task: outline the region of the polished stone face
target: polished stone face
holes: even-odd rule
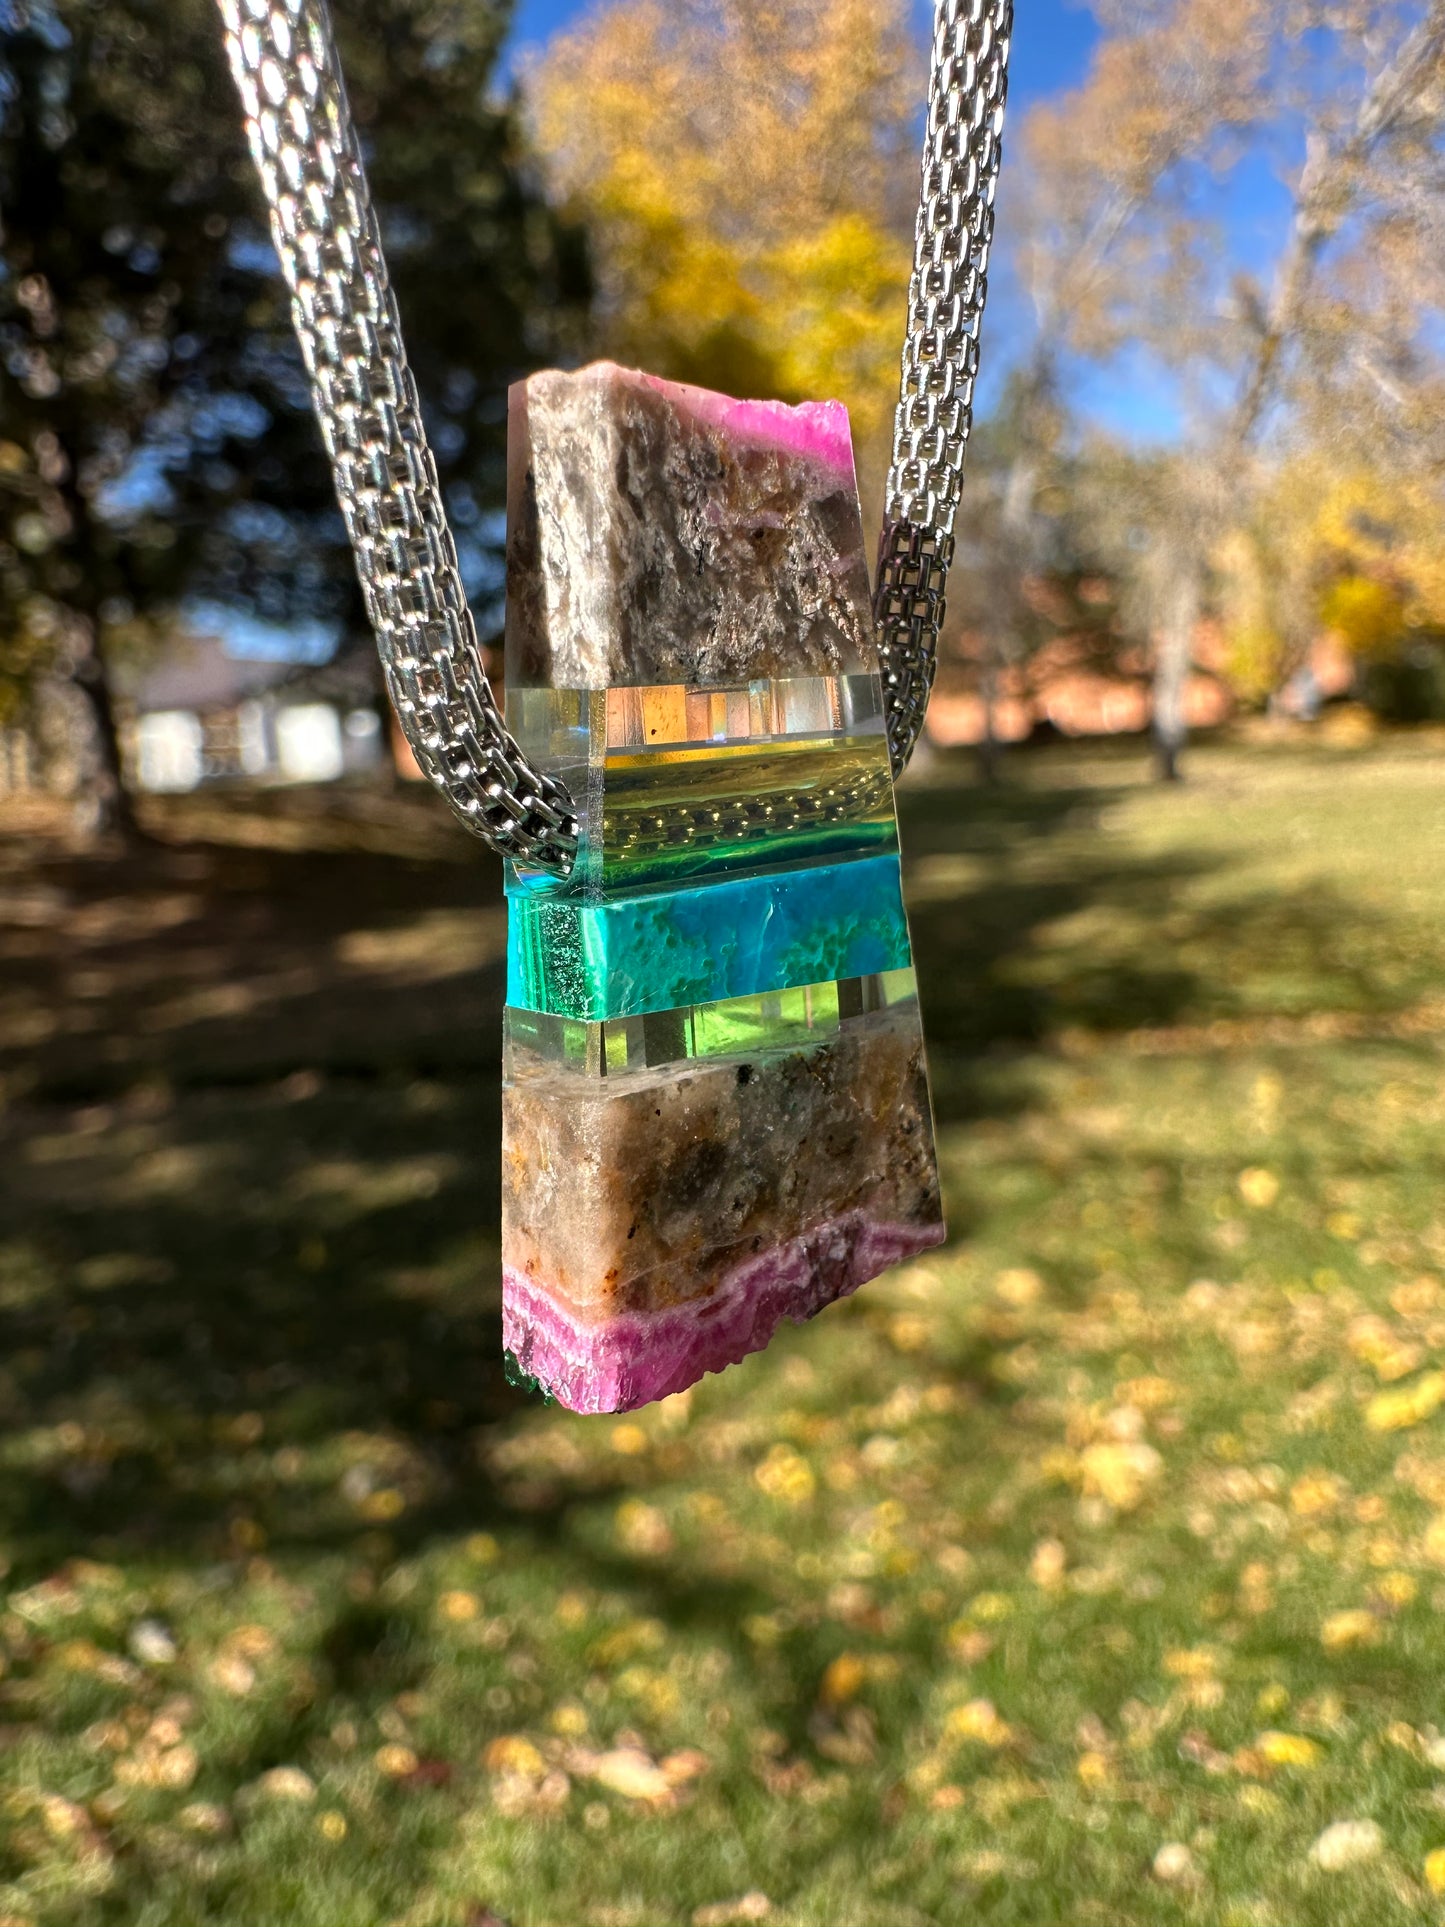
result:
[[[939,1209],[916,1000],[819,1032],[816,1040],[603,1077],[552,1063],[510,1064],[505,1102],[504,1201],[508,1224],[506,1262],[547,1287],[570,1314],[591,1321],[625,1310],[643,1314],[706,1298],[731,1267],[806,1227],[832,1222],[856,1210],[890,1228],[936,1223]],[[564,1213],[537,1207],[558,1173],[565,1173],[572,1207]]]
[[[507,685],[598,689],[624,685],[677,683],[703,690],[760,677],[788,677],[875,668],[868,580],[846,414],[840,404],[740,403],[602,363],[574,374],[544,373],[512,389],[509,423]]]
[[[505,1340],[520,1370],[578,1411],[621,1410],[678,1389],[764,1345],[781,1318],[803,1318],[943,1235],[921,1033],[899,878],[896,826],[846,416],[839,407],[741,403],[603,365],[570,375],[547,373],[512,391],[506,660],[509,725],[531,758],[564,776],[581,810],[580,858],[569,880],[511,868],[503,1192]]]

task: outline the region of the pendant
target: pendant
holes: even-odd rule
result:
[[[621,1412],[673,1393],[765,1346],[781,1319],[801,1320],[944,1237],[920,1019],[900,883],[897,829],[851,441],[842,405],[741,402],[600,363],[575,373],[545,372],[510,391],[505,716],[524,753],[566,780],[581,815],[579,858],[568,880],[510,865],[503,1145],[504,1336],[510,1371],[579,1413]]]

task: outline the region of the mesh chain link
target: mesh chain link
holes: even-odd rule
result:
[[[392,703],[419,766],[466,826],[501,855],[567,874],[576,858],[578,816],[566,786],[530,765],[503,724],[485,674],[403,339],[324,0],[219,0],[227,45],[325,444]],[[1013,0],[937,0],[920,211],[875,603],[892,765],[901,772],[920,730],[931,684],[971,412],[1000,147]]]
[[[465,824],[501,855],[568,872],[577,852],[577,818],[565,785],[531,767],[505,728],[487,681],[410,369],[324,0],[220,0],[232,70],[242,97],[251,147],[263,184],[313,398],[392,703],[419,766]]]
[[[1001,148],[1014,0],[937,0],[922,177],[892,460],[886,486],[874,605],[890,750],[895,776],[902,773],[921,731],[933,681],[972,413]]]

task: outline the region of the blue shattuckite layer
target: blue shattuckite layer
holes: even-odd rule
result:
[[[596,901],[558,896],[513,897],[509,905],[508,1004],[594,1022],[908,967],[911,958],[896,854],[848,862],[716,881],[701,887],[651,892]]]

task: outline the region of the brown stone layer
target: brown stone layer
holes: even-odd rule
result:
[[[504,1092],[503,1262],[586,1319],[660,1310],[707,1294],[736,1263],[852,1211],[897,1226],[941,1224],[931,1120],[916,1005],[868,1016],[807,1051],[682,1065],[607,1082],[552,1063],[517,1069]]]
[[[686,405],[686,393],[603,362],[574,373],[546,372],[512,387],[509,418],[506,673],[512,687],[596,688],[656,682],[716,686],[748,679],[873,670],[876,658],[861,518],[852,470],[804,449],[731,433]]]

